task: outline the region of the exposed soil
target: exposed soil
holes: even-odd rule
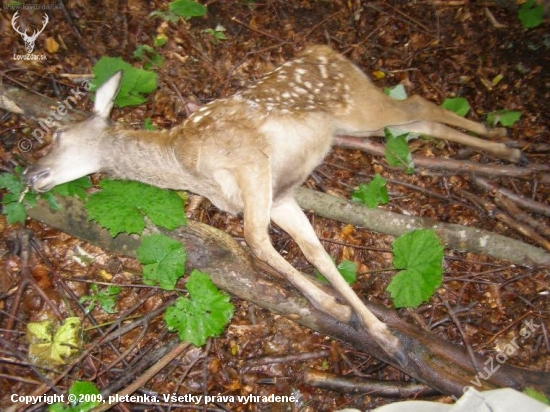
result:
[[[88,74],[101,56],[115,56],[139,66],[132,54],[139,44],[152,45],[152,36],[165,34],[169,42],[158,50],[165,60],[158,70],[159,87],[142,106],[114,110],[112,118],[138,128],[148,116],[157,128],[170,128],[186,119],[191,102],[201,104],[233,93],[296,54],[309,44],[326,43],[345,54],[382,87],[403,83],[409,95],[419,94],[439,104],[447,97],[464,96],[471,104],[470,118],[482,122],[488,112],[505,109],[522,111],[522,118],[509,132],[520,143],[532,164],[550,165],[549,151],[533,151],[535,144],[550,144],[550,34],[548,22],[534,29],[523,29],[514,10],[488,1],[315,1],[311,0],[209,1],[207,17],[171,22],[149,16],[155,10],[168,10],[166,1],[105,1],[100,3],[77,0],[63,2],[65,9],[47,10],[50,21],[36,43],[36,53],[46,53],[45,61],[13,60],[13,54],[25,54],[23,41],[10,24],[14,12],[2,9],[0,20],[2,83],[26,88],[62,101],[73,85],[67,74]],[[341,375],[407,381],[411,379],[391,366],[249,303],[234,299],[236,314],[225,333],[202,348],[187,351],[142,387],[140,393],[153,394],[295,395],[298,403],[209,404],[207,411],[332,411],[346,406],[366,410],[398,400],[317,389],[304,384],[301,377],[309,369],[334,372]],[[54,316],[52,306],[63,315],[85,317],[63,284],[78,297],[89,294],[90,283],[100,281],[125,285],[116,304],[118,314],[142,301],[133,316],[148,314],[175,295],[167,292],[154,293],[141,285],[139,264],[132,259],[114,255],[30,219],[24,224],[8,225],[4,216],[0,217],[0,255],[3,271],[0,281],[0,402],[2,410],[11,406],[10,394],[29,395],[56,376],[55,370],[39,370],[27,362],[26,323]],[[484,256],[446,250],[444,284],[433,298],[416,309],[400,311],[403,318],[450,341],[467,345],[488,357],[520,334],[525,319],[534,319],[540,327],[507,362],[538,371],[550,371],[550,348],[548,314],[549,268],[520,267]],[[489,214],[481,205],[494,202],[491,194],[475,185],[470,176],[419,169],[411,176],[388,166],[384,160],[361,152],[335,148],[305,184],[309,187],[348,198],[355,187],[378,173],[389,179],[390,204],[383,206],[392,211],[489,230],[531,244],[536,242]],[[310,215],[317,233],[334,260],[353,259],[360,275],[353,289],[362,296],[391,307],[391,301],[385,289],[391,277],[391,237]],[[91,380],[101,389],[124,376],[127,366],[172,338],[159,315],[141,330],[137,328],[107,345],[102,345],[48,393],[64,393],[75,380]],[[31,120],[2,111],[0,155],[2,172],[30,164],[43,154],[46,144],[23,153],[17,143],[22,136],[28,136],[37,124]],[[481,163],[503,163],[484,155],[462,151],[458,145],[431,141],[412,142],[416,155],[464,158]],[[219,228],[240,239],[243,235],[242,219],[219,212],[205,199],[191,217]],[[548,206],[550,187],[536,180],[493,178],[496,184]],[[314,270],[288,236],[276,227],[270,230],[275,247],[297,268],[313,275]],[[158,406],[128,404],[119,410],[189,410],[190,405]],[[22,283],[22,251],[30,252],[31,282]],[[109,324],[118,318],[96,308],[92,313],[98,325]],[[224,26],[227,40],[217,41],[203,30]],[[95,258],[87,267],[75,261],[79,247]],[[526,211],[548,232],[550,216]],[[462,337],[444,304],[445,300],[454,309],[467,342]],[[85,332],[85,346],[102,336],[98,328]],[[25,12],[30,22],[39,27],[43,12]],[[31,230],[33,246],[20,242],[23,228]],[[47,52],[46,38],[56,40],[60,49]],[[442,394],[421,399],[452,402]],[[91,110],[89,98],[80,101],[80,110]],[[488,12],[501,26],[492,25]],[[260,362],[266,356],[274,357],[270,362]],[[296,355],[310,353],[308,360]]]

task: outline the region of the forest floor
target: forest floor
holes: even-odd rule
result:
[[[482,122],[487,113],[503,109],[521,111],[521,119],[509,131],[532,165],[549,165],[550,109],[550,33],[547,23],[532,29],[523,28],[514,9],[502,7],[491,1],[401,1],[315,0],[209,1],[207,16],[172,22],[151,15],[155,10],[167,11],[167,1],[92,1],[74,0],[63,2],[65,9],[47,10],[49,23],[36,42],[36,53],[48,56],[44,61],[13,60],[13,54],[24,54],[24,43],[11,26],[12,10],[1,10],[0,29],[4,46],[0,50],[0,67],[3,85],[17,85],[61,101],[74,85],[66,74],[89,74],[101,56],[120,57],[138,67],[143,63],[133,55],[139,44],[153,46],[152,37],[164,34],[168,43],[156,49],[165,61],[156,68],[160,86],[141,107],[114,108],[112,119],[140,128],[148,117],[157,128],[170,128],[184,121],[191,107],[229,96],[302,51],[308,44],[329,44],[357,64],[380,88],[403,84],[409,95],[418,94],[438,104],[450,97],[465,97],[472,107],[467,117]],[[346,407],[367,410],[403,399],[375,397],[368,393],[345,393],[309,387],[301,379],[307,370],[331,371],[344,376],[406,381],[412,379],[392,366],[250,303],[233,299],[236,314],[224,333],[201,348],[191,348],[144,385],[140,393],[154,394],[295,395],[297,403],[212,403],[196,410],[267,411],[331,411]],[[99,281],[125,285],[114,308],[120,313],[142,301],[132,315],[137,318],[163,305],[176,292],[159,292],[154,295],[140,283],[140,266],[134,259],[115,255],[31,219],[22,224],[10,224],[0,216],[0,255],[3,270],[0,282],[0,409],[12,406],[11,394],[30,395],[42,384],[52,382],[56,372],[39,370],[27,361],[26,323],[44,319],[51,303],[62,313],[84,317],[75,301],[51,278],[53,274],[79,297],[90,293],[90,282]],[[485,256],[445,249],[444,281],[436,296],[419,307],[398,312],[410,323],[489,357],[521,333],[525,320],[533,319],[540,327],[507,362],[527,369],[550,372],[550,353],[548,293],[550,289],[549,268],[514,264]],[[304,185],[349,199],[352,191],[378,173],[388,179],[389,203],[381,207],[395,212],[488,230],[533,245],[537,242],[496,217],[505,211],[494,205],[496,194],[477,185],[472,174],[419,168],[411,175],[389,166],[384,159],[355,150],[334,148]],[[358,281],[352,286],[359,296],[392,307],[386,288],[395,271],[391,270],[391,237],[309,214],[311,223],[336,262],[348,259],[357,264]],[[160,314],[142,330],[134,330],[99,348],[53,387],[62,394],[77,380],[90,380],[102,389],[125,374],[125,366],[115,359],[131,362],[170,338]],[[44,154],[48,145],[37,145],[25,153],[17,143],[37,126],[33,121],[2,111],[0,150],[1,172],[12,172],[15,166],[27,166]],[[487,180],[546,207],[545,213],[521,212],[536,222],[535,229],[548,240],[550,229],[550,185],[535,178],[523,179],[494,175]],[[465,159],[481,164],[506,164],[500,160],[441,141],[419,140],[410,143],[416,156]],[[190,216],[243,239],[242,218],[221,213],[205,199]],[[275,227],[270,231],[275,247],[297,268],[306,273],[316,273],[287,234]],[[33,241],[29,259],[33,282],[22,283],[21,245],[15,240],[23,227],[32,231]],[[118,317],[96,308],[92,312],[98,325],[109,325]],[[154,407],[134,404],[119,410],[168,410],[170,405]],[[84,266],[76,260],[82,249],[93,258],[94,263]],[[86,346],[102,336],[92,329],[86,332]],[[452,398],[443,395],[417,398],[450,403]],[[79,102],[79,110],[90,111],[92,102],[87,97]],[[26,14],[39,25],[43,12]],[[177,403],[170,410],[187,410],[193,407]],[[213,34],[223,28],[226,39],[217,40]],[[456,314],[454,321],[443,302],[448,302]]]

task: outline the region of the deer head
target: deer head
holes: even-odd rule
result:
[[[33,52],[35,46],[35,42],[39,34],[44,30],[49,20],[48,16],[45,12],[44,17],[43,24],[42,28],[38,31],[34,31],[32,36],[28,36],[25,29],[25,32],[20,31],[19,27],[16,27],[16,20],[19,16],[17,10],[13,17],[11,22],[13,27],[16,32],[20,34],[24,41],[27,54],[29,54]]]

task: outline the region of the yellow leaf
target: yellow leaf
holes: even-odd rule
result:
[[[373,77],[377,79],[384,79],[386,76],[384,72],[382,71],[377,70],[372,72]]]
[[[59,43],[52,37],[48,37],[46,40],[45,44],[47,52],[51,54],[56,53],[59,49]]]

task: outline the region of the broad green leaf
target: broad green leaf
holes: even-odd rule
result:
[[[234,308],[230,302],[230,298],[227,294],[220,292],[212,282],[207,274],[194,270],[189,277],[186,287],[189,293],[189,298],[180,297],[173,306],[167,308],[164,318],[169,330],[178,332],[180,340],[190,342],[196,346],[202,346],[210,336],[219,336],[233,316]]]
[[[27,339],[29,343],[28,356],[33,363],[39,365],[62,365],[67,363],[71,357],[80,351],[82,340],[81,336],[82,332],[81,322],[79,318],[75,317],[68,318],[57,328],[53,321],[48,320],[37,322],[32,322],[27,325]]]
[[[414,166],[411,153],[408,146],[408,133],[396,136],[387,128],[384,130],[386,138],[386,148],[385,152],[386,160],[390,166],[399,167],[405,170],[409,174],[413,172]]]
[[[461,97],[457,97],[455,98],[451,98],[447,99],[443,102],[441,106],[446,109],[451,111],[460,116],[463,117],[467,114],[470,109],[470,106],[467,100]]]
[[[175,192],[132,181],[121,181],[105,179],[101,181],[99,185],[103,190],[90,196],[86,205],[89,220],[95,220],[102,226],[108,229],[113,237],[122,232],[140,234],[145,227],[144,214],[156,225],[170,229],[186,224],[186,220],[182,200]]]
[[[124,71],[120,88],[115,100],[115,104],[120,107],[142,104],[147,99],[141,95],[147,93],[151,93],[157,86],[157,77],[156,73],[136,68],[135,68],[120,58],[102,57],[92,69],[95,76],[92,86],[92,90],[95,90],[108,80],[113,74],[120,70]]]
[[[360,202],[369,208],[376,208],[381,203],[386,205],[389,201],[388,193],[386,187],[387,181],[377,173],[369,184],[361,183],[358,189],[352,193],[352,200]]]
[[[196,17],[200,17],[206,15],[207,11],[207,7],[202,5],[196,1],[188,0],[177,0],[169,3],[169,11],[175,14],[185,18]]]
[[[529,0],[520,6],[518,13],[518,17],[524,28],[533,28],[539,26],[543,21],[543,4],[536,5],[535,0]]]
[[[394,254],[393,264],[398,269],[403,269],[391,281],[386,290],[391,293],[392,299],[396,307],[416,307],[430,298],[442,282],[442,273],[443,245],[433,230],[415,230],[404,235],[395,240],[392,245]]]
[[[503,126],[510,127],[514,125],[520,118],[522,114],[521,112],[517,111],[504,110],[500,110],[487,114],[487,122],[492,125],[496,125],[499,123]]]
[[[181,243],[162,234],[154,235],[143,237],[140,247],[135,251],[140,262],[143,266],[143,275],[144,283],[150,285],[157,285],[167,290],[173,290],[178,279],[183,276],[185,268],[186,254]]]

